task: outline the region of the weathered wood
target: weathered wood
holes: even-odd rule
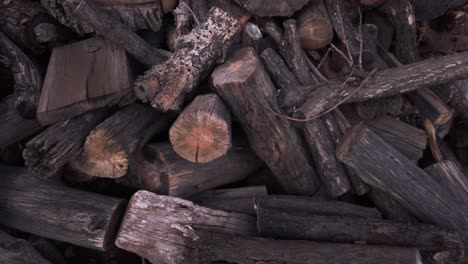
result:
[[[138,60],[148,66],[152,66],[162,62],[167,59],[167,52],[154,48],[147,43],[127,26],[119,21],[116,17],[102,9],[97,7],[95,2],[91,0],[41,0],[41,4],[47,9],[50,14],[54,16],[63,23],[67,24],[66,18],[60,18],[63,16],[62,11],[67,10],[77,23],[91,29],[96,33],[113,42],[126,50]],[[74,29],[79,32],[73,24],[68,24]]]
[[[449,191],[455,197],[462,201],[468,201],[468,179],[461,168],[454,162],[447,160],[438,162],[426,168],[425,167],[425,171],[432,176],[432,178]]]
[[[94,38],[55,48],[52,53],[43,86],[37,112],[37,119],[44,125],[66,120],[82,114],[90,110],[118,104],[127,104],[131,99],[131,92],[132,78],[125,51],[109,42],[99,38]]]
[[[214,209],[223,210],[223,211],[240,213],[252,215],[257,215],[254,206],[255,200],[260,197],[264,197],[267,196],[267,191],[265,186],[249,186],[239,188],[227,189],[209,190],[193,196],[186,198],[197,204],[202,206]]]
[[[334,33],[332,25],[325,6],[322,0],[317,1],[312,1],[308,4],[299,12],[297,20],[299,36],[300,36],[302,47],[305,49],[313,49],[311,50],[322,48],[330,44],[333,39]]]
[[[301,113],[307,118],[313,117],[334,106],[340,102],[350,97],[347,102],[356,102],[376,98],[380,98],[401,93],[406,93],[427,86],[436,85],[444,83],[454,79],[462,79],[468,77],[468,67],[464,67],[468,62],[468,53],[459,53],[457,54],[444,56],[437,58],[433,58],[410,64],[377,72],[371,77],[367,81],[358,91],[357,89],[363,80],[347,82],[345,86],[342,81],[333,80],[319,84],[316,88],[303,102],[298,109],[298,114]]]
[[[365,218],[371,218],[380,219],[381,217],[379,211],[374,208],[359,206],[354,204],[337,201],[326,201],[316,200],[310,197],[281,195],[270,195],[266,196],[256,197],[255,202],[257,208],[276,209],[286,212],[294,212],[308,215],[310,214],[314,215],[335,216],[347,216]]]
[[[417,220],[409,211],[409,210],[404,207],[389,194],[380,190],[376,188],[372,188],[369,192],[369,197],[375,205],[376,207],[382,214],[383,219],[387,219],[395,221],[404,222],[416,222]]]
[[[2,64],[11,71],[15,83],[14,86],[14,92],[15,100],[14,104],[15,108],[21,117],[28,119],[34,119],[36,115],[36,111],[41,89],[42,82],[42,78],[40,75],[36,64],[31,61],[20,49],[1,32],[0,33],[0,56],[2,59],[0,62]]]
[[[453,9],[466,5],[466,1],[462,0],[450,0],[442,1],[428,0],[430,1],[424,0],[410,0],[414,6],[414,10],[417,20],[430,20],[438,17]]]
[[[268,0],[236,0],[234,1],[254,15],[259,16],[283,16],[287,17],[292,16],[294,12],[299,10],[309,2],[309,0],[272,0],[274,1]]]
[[[29,174],[24,168],[1,166],[2,180],[0,184],[0,224],[26,232],[53,239],[93,249],[104,250],[113,243],[116,230],[125,206],[124,200],[78,190],[67,187],[57,178],[44,180]]]
[[[169,137],[175,152],[188,161],[200,163],[206,163],[214,160],[226,154],[231,146],[232,137],[231,134],[231,116],[229,111],[220,98],[215,94],[199,95],[186,107],[173,124],[169,131]]]
[[[260,52],[260,41],[261,41],[263,37],[262,33],[257,25],[253,23],[248,22],[245,26],[242,35],[242,46],[245,47],[252,47],[257,53],[258,55]]]
[[[109,112],[107,109],[100,109],[66,121],[54,124],[27,142],[26,147],[23,152],[25,163],[31,171],[40,176],[50,176],[58,172],[67,162],[76,157],[81,153],[86,138],[91,130],[103,120],[105,119]]]
[[[17,238],[10,235],[0,230],[0,262],[6,264],[51,264],[51,262],[46,259],[29,244],[26,240]]]
[[[300,137],[287,121],[276,116],[274,112],[282,113],[276,103],[274,86],[266,71],[252,49],[244,48],[234,53],[226,63],[217,67],[213,73],[212,78],[215,91],[222,97],[232,112],[239,120],[248,137],[253,149],[272,171],[280,184],[290,194],[312,195],[319,187],[317,176],[309,160]]]
[[[184,160],[173,150],[171,144],[162,142],[164,143],[149,144],[143,149],[143,153],[137,156],[131,164],[130,169],[131,187],[139,189],[145,189],[156,193],[180,197],[186,197],[211,189],[224,185],[245,179],[249,175],[254,172],[261,166],[261,162],[246,144],[239,143],[235,142],[227,154],[220,158],[209,163],[194,163]]]
[[[238,21],[229,14],[219,8],[211,8],[208,19],[204,23],[199,25],[189,33],[181,38],[177,43],[176,51],[166,63],[155,66],[137,79],[135,86],[135,93],[139,99],[150,104],[157,109],[163,111],[174,110],[178,110],[183,102],[184,95],[195,87],[199,82],[218,61],[222,61],[225,53],[229,47],[234,37],[241,27]]]
[[[123,176],[127,173],[129,165],[129,158],[134,152],[139,150],[155,134],[164,132],[169,127],[172,120],[171,115],[163,115],[154,109],[148,106],[139,104],[133,104],[116,112],[92,130],[86,138],[81,155],[77,158],[81,164],[81,170],[90,175],[107,178],[118,178]]]
[[[207,208],[196,205],[189,201],[174,197],[157,195],[153,193],[145,191],[138,191],[131,198],[126,212],[116,239],[116,245],[120,248],[135,253],[148,259],[154,263],[179,263],[184,258],[186,254],[180,254],[179,245],[183,240],[177,235],[186,230],[191,230],[197,227],[206,227],[214,231],[240,235],[256,235],[255,219],[254,217],[242,214],[232,213]]]
[[[339,160],[356,170],[364,181],[372,186],[388,193],[422,221],[435,224],[458,231],[464,241],[468,241],[468,206],[452,196],[450,192],[443,187],[430,176],[364,125],[360,124],[351,129],[345,136],[337,150],[337,156]]]
[[[441,126],[449,122],[454,118],[454,114],[452,110],[433,92],[427,88],[421,88],[407,95],[412,101],[416,106],[421,114],[426,117],[429,118],[436,128]]]
[[[66,264],[66,261],[63,252],[55,245],[53,240],[48,239],[41,237],[33,235],[29,237],[27,241],[46,259],[50,261],[54,264]]]
[[[422,251],[450,251],[445,262],[440,263],[462,263],[464,252],[464,246],[459,236],[456,232],[433,225],[420,224],[414,223],[401,223],[378,219],[369,219],[346,216],[331,216],[309,215],[298,213],[284,211],[276,209],[266,209],[261,207],[257,209],[257,225],[259,233],[263,236],[272,237],[282,239],[290,239],[311,240],[319,242],[348,243],[353,243],[357,241],[371,245],[385,245],[396,246],[415,247]]]
[[[14,96],[10,96],[5,98],[0,101],[0,147],[5,147],[12,144],[22,140],[28,137],[33,135],[41,130],[40,123],[36,120],[32,120],[24,119],[19,115],[14,107]]]

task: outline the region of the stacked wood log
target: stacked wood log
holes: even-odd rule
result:
[[[132,0],[0,0],[0,263],[53,263],[136,264],[146,263],[327,264],[459,264],[467,262],[468,224],[468,33],[468,6],[465,0],[438,1],[434,0]]]

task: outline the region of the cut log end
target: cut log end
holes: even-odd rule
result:
[[[308,49],[312,49],[312,50],[321,48],[326,46],[332,42],[334,34],[333,28],[329,22],[316,19],[310,18],[300,22],[298,26],[301,43],[303,48]]]
[[[243,83],[248,78],[252,75],[257,68],[257,63],[258,61],[252,48],[246,48],[235,52],[229,62],[219,66],[220,67],[216,68],[212,75],[213,79],[213,85],[217,86],[221,85],[225,83]]]
[[[117,144],[111,139],[109,137],[107,132],[103,130],[95,130],[90,133],[84,145],[84,151],[81,157],[87,157],[82,159],[81,170],[88,174],[99,177],[116,178],[122,177],[127,173],[128,167],[128,153],[121,146]]]
[[[341,142],[338,146],[336,152],[336,156],[338,160],[343,161],[343,160],[351,150],[352,146],[353,146],[355,141],[359,140],[359,139],[365,131],[366,131],[367,127],[364,123],[359,123],[351,128],[340,141]]]

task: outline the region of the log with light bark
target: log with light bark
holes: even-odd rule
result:
[[[18,238],[12,236],[7,233],[0,230],[0,262],[6,264],[27,264],[31,263],[38,264],[51,264],[51,262],[46,259],[31,245],[26,240]]]
[[[199,82],[204,77],[208,74],[217,61],[223,61],[223,57],[241,26],[237,20],[229,14],[219,8],[212,8],[209,13],[206,21],[178,40],[176,51],[166,63],[155,66],[137,79],[135,86],[135,93],[139,99],[150,104],[157,109],[162,111],[175,110],[179,110],[184,100],[185,94],[193,89]]]
[[[231,146],[232,137],[231,134],[231,116],[229,111],[217,94],[198,95],[187,107],[186,107],[173,124],[169,131],[169,137],[175,152],[188,161],[200,163],[206,163],[214,160],[226,154]]]
[[[426,168],[425,167],[425,171],[432,176],[432,178],[452,193],[452,195],[462,201],[468,201],[468,179],[461,168],[454,162],[448,160],[444,160],[436,163]]]
[[[26,147],[23,152],[23,156],[25,163],[31,171],[40,176],[51,176],[59,171],[70,160],[77,157],[82,151],[85,140],[91,130],[106,118],[109,113],[109,109],[99,109],[63,122],[57,123],[51,126],[27,142]]]
[[[175,153],[170,143],[159,143],[149,144],[143,149],[143,153],[139,153],[130,163],[130,175],[126,176],[127,179],[126,184],[133,188],[148,190],[156,193],[180,197],[186,197],[227,184],[242,180],[257,170],[262,164],[252,151],[249,146],[243,143],[234,141],[233,145],[227,154],[209,163],[195,163],[187,161]]]
[[[302,47],[305,49],[319,49],[324,47],[330,44],[333,39],[334,33],[332,25],[325,6],[322,0],[317,1],[312,1],[308,4],[299,12],[297,20],[299,34],[301,41]]]
[[[378,136],[366,126],[361,123],[352,128],[345,136],[337,150],[337,158],[357,171],[364,181],[372,186],[388,193],[422,221],[435,224],[458,231],[464,241],[468,241],[468,205],[455,197],[448,190],[406,157]]]
[[[319,188],[319,180],[313,167],[309,162],[307,153],[297,132],[288,121],[279,117],[275,113],[282,113],[276,102],[274,86],[266,71],[252,49],[245,48],[235,52],[229,60],[215,69],[212,75],[212,79],[215,91],[221,96],[232,112],[239,120],[248,137],[253,149],[272,171],[280,184],[288,193],[293,194],[311,195]]]
[[[282,195],[270,195],[268,196],[263,196],[255,198],[255,203],[257,208],[275,209],[284,211],[285,212],[294,212],[304,214],[331,216],[347,216],[365,218],[371,218],[380,219],[382,214],[375,208],[366,207],[344,202],[336,201],[328,201],[317,200],[310,197]]]
[[[257,198],[267,196],[267,190],[265,186],[247,186],[249,187],[244,187],[228,189],[223,189],[209,190],[193,196],[188,197],[187,199],[201,206],[230,212],[243,213],[243,214],[256,215],[254,205]]]
[[[25,54],[9,39],[0,31],[0,57],[2,57],[0,63],[11,71],[15,83],[14,86],[14,94],[15,100],[14,104],[15,108],[21,117],[28,119],[34,119],[36,115],[36,111],[42,86],[42,78],[36,64],[31,61],[29,57]]]
[[[41,0],[41,4],[46,8],[49,13],[63,23],[73,28],[76,32],[81,33],[80,28],[84,26],[88,29],[83,32],[91,31],[113,42],[126,50],[142,63],[151,66],[160,63],[167,59],[168,53],[162,50],[157,49],[151,46],[147,43],[127,26],[121,22],[112,14],[97,6],[99,1],[87,0],[78,1],[74,0]],[[72,17],[72,22],[66,22]],[[109,2],[103,0],[100,2]],[[148,21],[154,21],[152,18]],[[133,19],[128,20],[133,22]]]
[[[366,78],[357,78],[361,80],[348,82],[343,86],[344,81],[335,80],[322,83],[317,86],[298,108],[298,115],[305,117],[307,119],[316,116],[325,111],[335,106],[345,99],[348,102],[356,102],[385,97],[401,93],[405,93],[428,86],[442,84],[454,79],[459,79],[468,78],[468,52],[464,52],[425,60],[410,64],[377,72],[368,78],[366,83],[362,83]]]
[[[259,16],[282,16],[289,17],[293,15],[295,11],[300,10],[304,6],[311,0],[272,0],[274,1],[268,0],[236,0],[234,1],[244,8],[249,12],[254,15]]]
[[[261,207],[257,207],[257,225],[259,233],[263,236],[272,237],[282,239],[290,239],[311,240],[319,242],[348,243],[353,243],[357,241],[371,245],[382,245],[415,247],[422,251],[450,252],[446,255],[447,259],[439,263],[462,263],[464,252],[464,246],[459,236],[456,232],[433,225],[420,224],[414,223],[401,223],[378,219],[369,219],[344,216],[331,216],[309,215],[298,213],[284,211],[276,209],[266,209]]]
[[[72,118],[94,109],[116,105],[124,105],[133,100],[131,93],[132,77],[127,56],[124,50],[101,38],[92,38],[83,41],[55,48],[52,52],[42,90],[37,111],[37,118],[43,126]]]
[[[40,179],[29,173],[24,168],[16,167],[1,166],[2,178],[0,185],[0,224],[12,228],[37,235],[97,250],[104,250],[113,243],[118,224],[125,209],[125,204],[124,200],[78,190],[65,186],[58,177],[46,180]]]
[[[172,120],[171,115],[164,115],[149,106],[140,104],[133,104],[118,111],[104,121],[92,130],[87,137],[83,147],[83,151],[77,158],[81,170],[86,173],[93,176],[108,178],[118,178],[123,176],[127,173],[129,165],[129,157],[135,152],[142,148],[144,144],[156,134],[164,132],[169,127]]]

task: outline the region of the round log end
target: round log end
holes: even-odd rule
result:
[[[326,46],[330,44],[333,39],[334,33],[332,25],[327,21],[312,18],[308,18],[303,21],[298,25],[298,29],[301,42],[303,48],[312,50],[321,48]]]
[[[244,83],[247,79],[251,77],[258,67],[258,60],[253,49],[251,48],[243,48],[233,53],[231,57],[228,61],[221,65],[216,68],[212,74],[213,84],[215,86],[219,86],[230,83]]]
[[[108,133],[102,130],[95,130],[90,133],[85,142],[84,146],[84,150],[80,157],[79,157],[81,165],[81,170],[86,173],[97,177],[112,178],[118,178],[126,175],[128,168],[128,154],[124,147],[110,139]]]
[[[338,160],[343,161],[351,150],[356,141],[360,140],[360,139],[367,129],[367,126],[363,123],[361,122],[349,129],[340,141],[336,151],[336,156]]]

